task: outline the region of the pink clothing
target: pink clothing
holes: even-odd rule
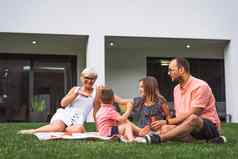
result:
[[[118,125],[118,119],[120,116],[120,114],[114,110],[114,109],[113,105],[110,105],[102,104],[96,115],[96,126],[98,131],[100,135],[105,136],[110,136],[111,134],[111,128]]]
[[[214,123],[216,127],[220,127],[220,120],[217,113],[215,103],[216,102],[213,94],[211,89],[208,84],[204,81],[191,76],[190,76],[188,80],[182,88],[179,83],[174,90],[174,102],[176,114],[181,114],[189,112],[194,107],[204,108],[203,109],[203,110],[200,116],[200,117],[205,118],[209,120],[213,123]]]

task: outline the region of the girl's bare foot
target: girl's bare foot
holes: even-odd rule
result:
[[[143,127],[139,133],[139,136],[143,136],[147,135],[150,131],[150,127],[149,126],[145,126],[144,129]]]

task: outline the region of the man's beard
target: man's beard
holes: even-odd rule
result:
[[[180,75],[179,77],[175,78],[172,82],[176,84],[176,85],[182,83],[182,79]]]

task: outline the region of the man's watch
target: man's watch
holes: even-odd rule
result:
[[[170,120],[166,119],[166,124],[169,125],[169,121]]]

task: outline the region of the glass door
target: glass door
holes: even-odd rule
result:
[[[25,121],[27,117],[28,111],[28,93],[29,72],[30,71],[26,69],[30,64],[30,60],[12,58],[14,59],[12,59],[2,57],[0,61],[0,121]]]
[[[30,94],[30,106],[31,104],[29,116],[30,121],[49,121],[52,116],[60,105],[61,100],[67,92],[72,86],[73,85],[72,74],[72,68],[71,63],[66,61],[64,62],[61,61],[55,62],[45,59],[43,59],[39,60],[33,60],[32,75],[30,81],[30,89],[31,87]]]
[[[49,120],[59,106],[62,98],[68,91],[72,86],[76,84],[76,57],[74,56],[41,55],[31,55],[9,54],[0,54],[0,121],[37,121],[44,122]]]

